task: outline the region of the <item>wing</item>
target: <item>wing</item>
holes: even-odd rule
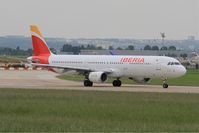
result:
[[[84,67],[80,67],[70,66],[65,66],[53,65],[45,64],[31,63],[32,66],[44,67],[51,68],[58,68],[62,69],[75,70],[81,72],[98,72],[96,71],[100,72],[98,71],[103,72],[104,72],[108,74],[110,74],[114,72],[114,70],[110,68],[100,69],[92,69]]]

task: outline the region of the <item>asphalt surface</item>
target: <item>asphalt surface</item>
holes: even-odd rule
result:
[[[0,70],[0,88],[12,88],[33,89],[58,89],[79,90],[83,90],[108,91],[114,91],[135,92],[152,92],[173,93],[199,93],[199,87],[181,86],[171,86],[170,85],[168,89],[163,89],[162,86],[158,85],[122,85],[122,87],[114,87],[110,84],[96,84],[95,83],[93,87],[84,87],[82,82],[78,82],[62,80],[56,78],[57,74],[49,71],[38,71],[34,70],[30,71],[4,70]]]

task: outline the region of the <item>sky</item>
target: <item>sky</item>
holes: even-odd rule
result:
[[[187,37],[192,35],[199,39],[199,0],[0,0],[0,36],[11,35],[18,35],[29,36],[29,24],[35,24],[39,26],[44,36],[49,37],[78,38],[123,38],[146,39],[159,39],[161,31],[166,33],[166,39],[186,39]]]

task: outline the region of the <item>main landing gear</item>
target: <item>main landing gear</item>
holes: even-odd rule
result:
[[[89,81],[91,80],[85,79],[84,82],[84,86],[87,87],[92,87],[93,86],[93,82]]]
[[[122,83],[118,78],[116,81],[115,79],[112,83],[114,87],[119,87],[123,84]]]
[[[122,83],[118,78],[116,81],[115,79],[112,83],[114,87],[119,87],[123,84]],[[87,87],[92,87],[93,86],[93,82],[89,81],[91,80],[85,79],[84,82],[84,86]]]
[[[91,82],[88,78],[89,73],[85,73],[85,77],[84,84],[85,87],[92,87],[93,86],[93,82]]]

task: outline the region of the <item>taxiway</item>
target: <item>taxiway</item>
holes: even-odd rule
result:
[[[95,83],[93,87],[84,87],[82,82],[69,81],[63,80],[56,78],[57,74],[49,71],[42,71],[44,70],[38,71],[34,70],[30,71],[26,71],[8,70],[0,71],[0,88],[12,88],[33,89],[59,89],[80,90],[85,90],[106,91],[114,91],[135,92],[154,92],[175,93],[199,93],[199,87],[183,86],[171,86],[170,85],[168,89],[163,89],[162,86],[158,85],[125,85],[125,84],[121,87],[114,87],[110,84],[96,84]]]

